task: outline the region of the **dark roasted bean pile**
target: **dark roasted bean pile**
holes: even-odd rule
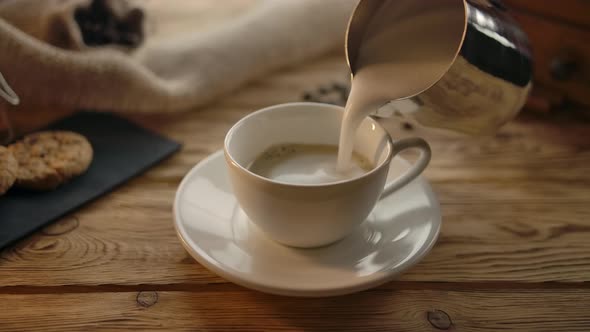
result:
[[[133,48],[139,46],[142,42],[144,38],[144,14],[142,10],[138,8],[131,8],[127,2],[122,0],[93,0],[88,7],[78,8],[75,13],[75,19],[80,28],[84,42],[89,46],[98,46],[114,44]]]

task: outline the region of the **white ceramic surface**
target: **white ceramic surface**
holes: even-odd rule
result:
[[[285,183],[257,175],[248,169],[254,160],[270,147],[286,143],[323,144],[338,146],[344,109],[339,106],[317,103],[288,103],[273,106],[254,112],[238,121],[227,133],[224,146],[224,150],[233,192],[245,214],[263,231],[274,240],[290,246],[308,248],[324,246],[342,239],[348,235],[366,219],[379,199],[398,190],[422,173],[430,161],[430,149],[428,143],[420,138],[407,138],[393,141],[385,129],[370,117],[365,118],[356,131],[354,150],[369,160],[374,166],[371,170],[357,177],[329,183],[311,184],[301,184]],[[405,174],[386,182],[391,158],[400,152],[413,147],[421,151],[420,157]]]
[[[441,225],[441,216],[438,202],[428,183],[419,177],[403,188],[378,202],[366,222],[344,239],[329,246],[311,249],[300,249],[284,246],[266,237],[246,216],[239,206],[232,192],[222,151],[218,151],[194,167],[185,177],[179,187],[174,202],[174,222],[179,237],[186,250],[201,264],[227,280],[243,286],[265,292],[284,295],[310,297],[340,295],[363,290],[385,283],[423,258],[433,246],[439,233]],[[392,162],[389,177],[393,179],[403,172],[410,164],[397,156]]]

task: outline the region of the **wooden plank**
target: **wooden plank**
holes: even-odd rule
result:
[[[587,281],[590,276],[590,259],[586,242],[590,235],[590,223],[587,204],[561,206],[557,210],[555,206],[514,204],[485,206],[478,204],[471,207],[449,205],[443,206],[443,226],[440,239],[430,255],[422,262],[401,278],[405,280],[438,281],[471,281],[536,282],[559,281],[578,282]]]
[[[588,259],[581,256],[589,251],[588,244],[580,238],[587,236],[588,210],[585,206],[590,199],[590,145],[588,124],[568,118],[524,118],[507,125],[492,137],[475,139],[417,127],[411,130],[401,129],[400,123],[390,120],[384,122],[394,137],[424,136],[433,146],[434,158],[425,175],[432,183],[442,203],[445,221],[441,242],[421,265],[403,276],[403,280],[443,281],[488,280],[552,281],[588,281]],[[194,164],[221,147],[225,133],[238,119],[257,109],[274,104],[300,100],[305,91],[346,78],[346,65],[340,51],[295,69],[288,69],[252,83],[213,104],[191,112],[162,114],[124,114],[145,126],[183,142],[185,147],[179,154],[116,191],[72,215],[80,226],[62,235],[37,235],[4,252],[0,259],[0,286],[80,285],[188,284],[219,283],[223,281],[195,263],[182,249],[173,231],[171,209],[175,189],[182,178]],[[13,113],[24,123],[36,118],[41,123],[53,118],[55,113]],[[549,236],[554,229],[567,230],[563,236]],[[73,223],[67,219],[61,223],[67,226]],[[535,234],[533,240],[525,234]]]
[[[160,330],[191,331],[224,331],[236,329],[251,331],[437,331],[448,328],[457,331],[589,331],[588,309],[590,302],[589,211],[587,204],[590,199],[590,145],[588,124],[568,118],[520,118],[489,138],[474,139],[419,128],[405,129],[397,121],[385,123],[394,136],[424,136],[433,146],[434,160],[425,174],[441,199],[444,221],[440,240],[428,257],[395,281],[368,292],[330,299],[293,299],[262,294],[229,284],[196,263],[179,244],[172,225],[172,201],[178,183],[191,167],[222,145],[224,134],[240,117],[265,106],[299,100],[305,91],[347,78],[347,68],[340,51],[322,59],[260,79],[210,105],[190,112],[169,114],[125,114],[134,121],[185,143],[182,152],[115,191],[0,254],[0,331]],[[238,14],[254,1],[231,0],[232,13],[222,8],[226,2],[204,1],[193,4],[198,16],[186,13],[184,19],[203,19],[203,27]],[[58,110],[14,113],[18,127],[32,129],[62,115]],[[173,7],[151,0],[148,4],[168,10],[162,15],[175,15]],[[182,29],[181,22],[169,29]]]
[[[75,214],[76,221],[68,219],[4,252],[0,257],[0,286],[121,285],[140,285],[145,284],[198,286],[203,284],[220,283],[224,281],[198,264],[183,250],[173,230],[169,203],[157,199],[173,193],[152,190],[145,186],[130,186]],[[443,205],[443,229],[438,243],[424,261],[399,278],[406,281],[453,282],[463,281],[484,282],[494,281],[549,282],[590,282],[590,241],[590,223],[587,204],[552,205],[540,204],[489,204],[485,203]]]
[[[424,262],[405,274],[401,279],[439,282],[468,281],[588,281],[590,268],[588,235],[590,190],[590,145],[588,123],[562,117],[522,117],[491,137],[475,139],[422,128],[401,129],[400,123],[390,120],[383,122],[395,137],[424,136],[433,147],[434,158],[425,175],[431,182],[443,206],[444,224],[440,242]],[[134,121],[183,142],[185,146],[181,152],[113,193],[76,212],[49,231],[29,238],[0,255],[0,286],[125,285],[147,284],[196,285],[225,282],[191,260],[179,243],[172,227],[172,202],[177,185],[194,164],[221,147],[225,133],[237,120],[252,111],[272,104],[300,100],[304,91],[342,79],[346,71],[345,65],[338,53],[309,63],[297,70],[286,70],[251,84],[214,104],[192,112],[164,114],[125,114]]]
[[[477,332],[505,330],[516,331],[588,331],[590,320],[587,309],[590,305],[590,293],[589,289],[563,290],[526,290],[510,289],[458,291],[416,289],[391,291],[377,290],[343,297],[319,299],[300,299],[272,296],[240,289],[236,287],[220,292],[211,291],[189,292],[145,292],[49,294],[0,294],[0,331],[80,331],[115,330],[162,331],[166,330],[183,331],[314,331],[437,331],[444,330]]]

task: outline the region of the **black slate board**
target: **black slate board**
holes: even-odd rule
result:
[[[94,159],[87,172],[79,177],[51,192],[39,193],[11,190],[4,196],[0,196],[0,249],[7,246],[86,203],[112,190],[119,185],[180,149],[180,144],[144,129],[114,114],[98,112],[80,112],[48,127],[48,129],[57,129],[74,131],[87,137],[94,149]]]

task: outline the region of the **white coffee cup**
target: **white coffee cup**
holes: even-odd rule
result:
[[[338,145],[343,107],[314,103],[292,103],[273,106],[257,111],[243,118],[230,129],[225,138],[224,149],[230,180],[236,197],[242,209],[255,225],[277,242],[293,247],[314,247],[327,245],[342,239],[365,221],[379,199],[400,189],[422,173],[430,161],[431,151],[427,142],[420,138],[410,138],[393,141],[387,132],[372,118],[365,119],[358,130],[355,140],[355,151],[373,162],[374,169],[358,177],[328,184],[301,185],[278,182],[258,175],[247,169],[262,152],[275,145],[289,143]],[[416,163],[402,175],[393,181],[386,183],[391,160],[399,152],[409,148],[417,148],[422,152]]]

